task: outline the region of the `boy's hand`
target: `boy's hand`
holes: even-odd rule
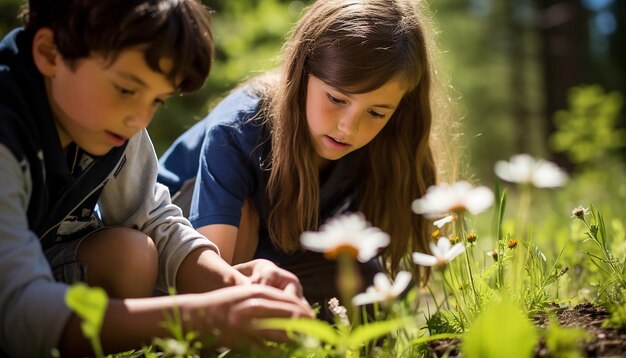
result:
[[[194,322],[194,329],[200,328],[201,332],[211,335],[219,332],[219,345],[234,348],[240,347],[244,345],[260,345],[264,339],[280,342],[288,342],[289,339],[284,331],[257,329],[254,324],[256,320],[267,318],[312,318],[316,316],[307,303],[293,295],[287,294],[282,290],[262,285],[252,284],[234,286],[199,295],[204,298],[198,302],[200,306],[194,305],[196,310],[201,310],[208,314],[200,315],[195,312],[189,312]]]
[[[262,259],[257,259],[252,261],[232,266],[237,270],[250,279],[251,283],[271,286],[291,293],[302,299],[303,297],[303,289],[297,277],[292,273],[279,267],[270,261]]]

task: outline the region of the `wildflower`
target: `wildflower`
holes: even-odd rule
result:
[[[599,229],[600,228],[596,225],[592,225],[594,224],[590,225],[590,232],[592,236],[593,234],[594,238],[597,234]]]
[[[489,188],[482,186],[474,188],[472,185],[464,181],[458,181],[451,185],[445,183],[435,186],[429,187],[422,198],[414,200],[412,204],[412,209],[415,213],[424,215],[428,217],[434,217],[446,214],[468,211],[472,214],[477,214],[487,209],[493,202],[493,194]]]
[[[438,240],[437,245],[430,243],[430,248],[433,255],[416,252],[413,253],[413,260],[415,264],[426,266],[435,266],[438,268],[442,269],[446,267],[447,263],[463,252],[465,248],[462,243],[457,243],[453,247],[447,237],[442,237]]]
[[[450,243],[454,245],[460,242],[460,238],[456,235],[451,235],[449,238]]]
[[[179,341],[175,339],[171,338],[155,338],[155,344],[161,348],[164,352],[172,356],[186,356],[189,352],[189,343],[184,341]]]
[[[536,160],[531,156],[527,154],[519,154],[512,157],[510,161],[498,161],[495,165],[494,170],[497,176],[506,181],[524,184],[531,184],[536,187],[543,188],[560,187],[566,182],[568,178],[566,173],[553,162],[542,160]]]
[[[310,250],[318,252],[323,252],[326,257],[333,260],[340,253],[347,253],[362,262],[366,262],[373,258],[377,254],[379,249],[388,245],[390,240],[389,235],[375,227],[371,227],[362,214],[352,213],[333,218],[328,221],[320,227],[320,231],[316,232],[309,231],[302,233],[300,239],[303,247]]]
[[[341,323],[347,326],[350,324],[349,320],[347,316],[347,310],[344,306],[340,305],[339,301],[335,296],[328,301],[328,306],[330,311],[334,316],[338,318]]]
[[[511,250],[516,248],[518,244],[518,241],[515,239],[509,239],[507,243],[508,248],[511,249]]]
[[[431,235],[433,239],[435,239],[440,235],[440,231],[441,230],[437,229],[433,231]]]
[[[352,303],[357,306],[378,302],[390,303],[397,297],[407,288],[411,280],[411,273],[404,271],[400,271],[397,275],[393,284],[384,273],[378,273],[375,275],[373,285],[367,288],[366,292],[357,295],[353,298]]]
[[[448,215],[440,219],[433,222],[433,225],[440,229],[447,224],[456,220],[456,216],[454,215]]]
[[[495,262],[499,261],[498,260],[498,255],[497,251],[493,250],[491,250],[486,253],[486,254],[494,259]]]
[[[589,209],[582,206],[578,206],[572,210],[572,214],[571,218],[577,218],[583,220],[584,220],[584,216],[589,214]]]
[[[473,233],[471,233],[466,236],[466,238],[467,242],[471,244],[475,243],[477,239],[477,235]]]

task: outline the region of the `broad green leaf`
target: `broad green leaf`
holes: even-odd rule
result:
[[[356,348],[372,340],[380,337],[391,332],[410,325],[414,325],[413,319],[406,317],[386,321],[381,321],[359,326],[350,333],[347,344],[351,348]]]
[[[458,333],[443,333],[441,334],[437,334],[435,335],[416,338],[411,341],[411,345],[419,345],[433,341],[447,339],[456,338],[460,338],[462,335]]]
[[[65,300],[69,308],[81,318],[81,327],[83,332],[87,338],[95,338],[99,336],[100,330],[108,302],[108,298],[106,293],[102,288],[96,287],[89,287],[85,284],[79,283],[71,286],[66,293]]]
[[[533,356],[533,350],[538,341],[537,333],[533,325],[514,303],[503,302],[487,308],[484,312],[470,327],[468,332],[465,336],[462,346],[463,357],[474,358],[498,358],[502,357],[513,358],[525,358]]]
[[[270,329],[277,329],[301,333],[312,337],[324,342],[335,345],[339,342],[339,335],[329,323],[317,320],[305,319],[289,319],[277,318],[275,319],[266,319],[260,320],[257,324],[257,328]]]

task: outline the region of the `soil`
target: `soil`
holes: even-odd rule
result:
[[[609,313],[603,308],[595,306],[590,303],[584,303],[571,308],[563,308],[555,307],[554,312],[559,325],[563,327],[577,327],[585,329],[590,334],[590,339],[581,350],[584,357],[601,357],[605,358],[626,357],[626,330],[622,329],[603,328],[602,325],[605,319],[609,317]],[[462,357],[460,350],[460,341],[457,339],[435,341],[430,343],[428,349],[434,357]],[[535,353],[536,358],[552,357],[545,346],[543,339],[536,348]],[[544,328],[548,323],[548,319],[546,314],[539,314],[533,319],[537,326]]]

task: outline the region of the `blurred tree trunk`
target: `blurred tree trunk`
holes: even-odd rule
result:
[[[507,55],[509,63],[509,80],[512,110],[512,116],[514,123],[517,140],[517,151],[521,153],[529,153],[531,148],[528,139],[528,135],[531,131],[531,124],[529,116],[526,79],[525,53],[524,28],[516,16],[516,1],[503,1],[504,6],[502,10],[505,30],[508,36],[508,42]]]
[[[545,129],[546,139],[554,132],[555,128],[553,121],[553,115],[556,111],[567,107],[567,95],[570,88],[589,80],[586,69],[589,56],[588,51],[587,13],[578,0],[536,0],[538,19],[538,29],[541,40],[541,54],[543,58],[543,64],[545,96]],[[572,168],[565,155],[556,153],[552,159],[563,166]]]

